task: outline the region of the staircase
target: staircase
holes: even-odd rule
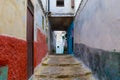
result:
[[[81,64],[83,63],[77,60],[73,57],[69,55],[49,55],[42,63],[40,68],[39,69],[35,71],[34,76],[35,74],[35,78],[32,80],[95,80],[95,79],[92,74],[90,70],[83,66],[85,65]]]

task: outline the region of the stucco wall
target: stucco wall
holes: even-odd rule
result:
[[[26,40],[26,0],[0,0],[0,34],[8,35],[14,37]]]
[[[45,17],[45,14],[44,14],[42,9],[40,5],[39,4],[38,0],[34,0],[34,39],[36,42],[37,38],[37,28],[41,30],[41,31],[44,35],[48,35],[47,34],[46,28],[49,26],[47,20],[49,18]],[[44,17],[44,24],[43,26],[42,20],[43,22],[42,17]],[[44,26],[44,28],[42,27]]]
[[[4,65],[8,66],[8,80],[27,80],[27,45],[26,41],[18,39],[12,37],[4,36],[0,36],[0,66],[4,66]]]
[[[51,41],[53,42],[51,42],[53,50],[51,51],[55,50],[53,51],[56,51],[56,38],[57,34],[56,36],[55,31],[52,32],[52,38],[51,36],[52,40]]]
[[[120,52],[113,52],[105,51],[100,49],[92,48],[83,44],[75,44],[74,51],[76,52],[74,52],[76,57],[84,62],[85,65],[90,68],[95,76],[96,76],[97,80],[119,80],[120,78],[120,74],[119,76],[120,70]]]
[[[75,18],[75,30],[74,28],[75,36],[75,43],[82,43],[94,48],[97,48],[111,51],[116,50],[116,51],[120,51],[120,35],[119,37],[120,29],[120,9],[119,11],[120,5],[119,6],[120,0],[88,0],[89,1],[85,4],[87,5],[83,7],[83,5],[77,14],[77,16]],[[88,1],[86,0],[84,0],[86,1]]]
[[[48,0],[41,0],[43,5],[44,10],[46,11],[48,6]]]
[[[120,5],[119,6],[120,1],[118,0],[82,0],[84,1],[77,14],[75,18],[74,29],[74,50],[75,56],[83,61],[93,72],[98,78],[100,80],[119,80],[120,78],[119,74],[120,72],[120,50],[120,35],[119,37],[120,29],[120,9],[119,11]]]
[[[48,48],[47,43],[47,39],[46,41],[47,37],[47,32],[46,27],[48,27],[48,24],[47,19],[49,18],[46,18],[44,13],[38,1],[39,0],[34,0],[34,67],[36,67],[40,64],[42,60],[45,56],[47,53]],[[42,17],[44,17],[44,21],[43,20]],[[43,25],[43,21],[44,23],[44,25]],[[43,26],[45,27],[43,29]]]
[[[27,51],[26,34],[26,19],[27,3],[26,5],[27,1],[25,0],[0,0],[0,46],[1,44],[0,49],[0,66],[5,65],[9,66],[8,67],[8,80],[26,80],[27,78]]]
[[[75,14],[76,12],[77,11],[79,6],[81,2],[81,0],[75,0]]]
[[[67,14],[71,13],[69,14],[74,13],[74,9],[71,8],[71,0],[64,0],[64,7],[57,7],[56,5],[56,1],[58,0],[50,0],[50,10],[52,13],[53,14],[57,14],[64,13],[62,14]]]
[[[3,65],[8,65],[8,72],[9,70],[8,76],[8,80],[27,80],[27,43],[26,39],[27,31],[26,33],[27,26],[26,21],[27,23],[27,18],[26,20],[27,14],[26,16],[27,10],[27,0],[0,0],[0,35],[0,66]],[[46,31],[46,26],[48,26],[44,13],[42,11],[41,7],[38,2],[38,0],[31,0],[33,4],[34,8],[34,67],[36,67],[39,63],[40,65],[41,60],[43,59],[47,52]],[[42,15],[44,18],[44,30],[42,27]]]
[[[37,31],[37,40],[34,44],[34,67],[36,67],[40,64],[42,60],[46,55],[48,51],[48,49],[46,41],[46,37],[38,28]]]

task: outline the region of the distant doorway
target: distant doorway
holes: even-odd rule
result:
[[[28,71],[28,79],[32,76],[34,69],[34,62],[33,64],[34,60],[33,58],[34,56],[34,8],[30,0],[28,0],[27,11],[27,51],[28,63],[27,67]]]
[[[55,41],[56,44],[55,45],[56,50],[55,48],[56,51],[56,54],[64,54],[65,50],[64,52],[65,48],[64,50],[66,41],[65,37],[66,31],[54,31],[55,36],[56,36],[54,41]]]

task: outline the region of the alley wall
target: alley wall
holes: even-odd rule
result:
[[[24,0],[0,0],[0,34],[7,35],[21,39],[26,40],[26,1]]]
[[[8,66],[8,80],[28,80],[28,72],[27,73],[28,67],[28,50],[27,33],[27,0],[0,0],[0,66]],[[34,43],[33,50],[34,48],[33,56],[31,57],[34,57],[33,61],[34,63],[32,67],[35,69],[41,62],[43,58],[47,55],[47,51],[48,47],[47,46],[48,28],[49,24],[48,23],[48,19],[44,12],[45,7],[47,7],[47,6],[43,4],[44,9],[42,7],[38,1],[39,0],[29,0],[32,2],[34,9],[34,36],[33,45]],[[31,60],[32,63],[32,58]]]
[[[26,17],[27,1],[25,0],[0,0],[0,66],[8,66],[8,80],[26,80],[27,78],[27,51],[26,34]]]
[[[75,11],[74,11],[76,15],[76,13],[79,7],[82,0],[75,0]]]
[[[90,0],[92,1],[88,0],[89,1],[85,0],[83,0],[87,2],[85,5],[84,3],[85,7],[80,7],[83,8],[78,10],[80,11],[76,14],[78,14],[75,19],[75,33],[76,31],[75,36],[76,36],[75,40],[75,43],[82,43],[86,44],[91,47],[96,48],[102,49],[110,51],[115,51],[113,50],[120,51],[120,47],[119,42],[120,44],[120,38],[119,34],[120,30],[120,21],[119,23],[120,17],[120,11],[118,10],[120,7],[118,3],[120,2],[119,0],[114,1],[114,0],[109,1],[105,1],[101,0],[100,1],[96,0]]]
[[[39,63],[40,65],[40,63],[47,53],[47,48],[48,50],[47,44],[48,28],[49,24],[48,23],[48,19],[45,15],[45,13],[44,13],[42,8],[41,7],[41,6],[38,1],[39,0],[34,0],[34,8],[35,8],[34,12],[35,10],[34,15],[34,64],[35,68]]]
[[[92,69],[93,73],[100,79],[98,80],[119,80],[120,78],[119,74],[120,62],[120,44],[120,34],[119,36],[120,30],[120,4],[119,6],[120,1],[118,0],[83,0],[81,7],[79,9],[75,18],[74,37],[74,48],[75,56],[81,59],[88,67]]]

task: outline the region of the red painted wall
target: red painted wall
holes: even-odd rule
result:
[[[26,41],[25,41],[18,39],[12,37],[0,36],[0,65],[8,65],[9,69],[8,74],[8,80],[27,80],[27,46]]]
[[[37,30],[37,42],[34,43],[34,64],[35,68],[39,63],[40,65],[41,60],[44,58],[47,53],[48,49],[45,35],[38,29]]]

